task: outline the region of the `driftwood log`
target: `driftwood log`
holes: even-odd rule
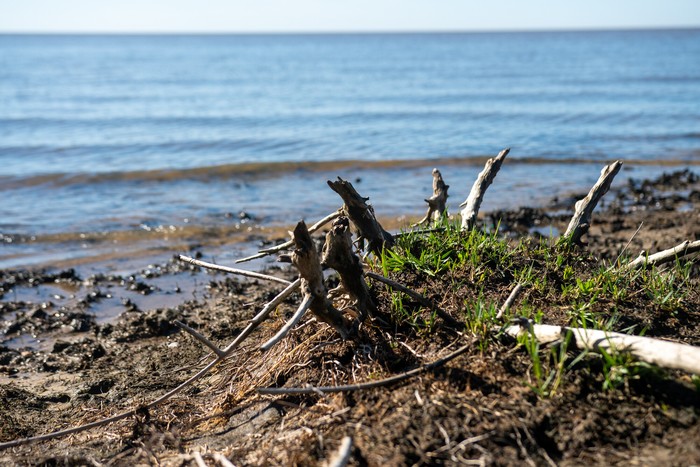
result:
[[[365,240],[367,241],[367,250],[379,256],[383,248],[391,248],[394,244],[394,239],[392,235],[386,231],[376,219],[372,206],[366,203],[369,199],[359,195],[351,183],[338,177],[338,181],[327,181],[329,187],[334,191],[343,199],[344,205],[342,209],[344,214],[351,220],[358,232],[361,250]]]
[[[586,245],[580,239],[589,231],[592,213],[600,199],[608,190],[615,176],[619,171],[623,163],[618,160],[604,167],[601,171],[601,175],[586,197],[575,203],[575,213],[570,222],[566,231],[562,237],[565,241],[569,241],[577,245],[582,246]]]
[[[520,324],[507,327],[505,332],[511,336],[515,337],[525,334],[531,334],[542,344],[550,343],[564,339],[570,332],[572,336],[572,342],[577,349],[598,352],[604,351],[627,352],[638,360],[665,368],[681,370],[700,375],[700,347],[651,338],[597,330],[548,325],[531,324],[528,320],[522,319]]]
[[[465,201],[459,205],[462,209],[460,213],[462,220],[461,230],[470,230],[474,227],[477,217],[485,192],[493,181],[510,149],[506,148],[499,153],[496,157],[488,159],[485,166],[472,187],[469,195]]]
[[[413,225],[413,227],[428,223],[432,220],[436,221],[447,214],[446,203],[448,196],[449,185],[446,185],[440,171],[436,168],[432,169],[433,182],[432,187],[433,191],[433,195],[424,201],[428,204],[428,209],[426,215],[420,221]]]
[[[624,268],[631,269],[647,268],[663,264],[700,251],[700,239],[693,242],[687,241],[687,240],[673,248],[662,251],[651,255],[647,255],[646,252],[642,252],[636,259],[627,264]]]
[[[340,286],[328,292],[330,297],[340,297],[347,294],[351,302],[350,306],[358,312],[361,321],[368,315],[376,315],[377,309],[363,275],[363,267],[360,259],[353,251],[348,217],[342,216],[335,220],[330,230],[327,234],[322,253],[322,266],[331,268],[338,272],[340,279]]]
[[[292,237],[296,247],[291,255],[291,261],[298,270],[301,278],[301,289],[303,294],[312,298],[309,308],[319,319],[329,324],[345,339],[350,335],[350,326],[340,311],[336,309],[327,297],[327,291],[323,281],[323,274],[317,250],[304,221],[300,221],[295,228]]]

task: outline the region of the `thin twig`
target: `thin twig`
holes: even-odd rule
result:
[[[212,350],[216,355],[220,357],[223,355],[223,351],[216,345],[207,338],[189,326],[182,322],[178,320],[174,320],[173,323],[174,324],[191,335],[197,340]]]
[[[198,372],[172,390],[144,406],[83,425],[42,435],[18,439],[0,444],[0,450],[39,441],[43,441],[77,433],[108,424],[136,415],[139,410],[152,408],[169,399],[190,385],[204,376],[213,368],[229,356],[243,340],[247,338],[260,323],[265,320],[273,309],[300,286],[301,279],[297,279],[263,308],[229,346],[222,350],[223,355],[219,356]]]
[[[249,261],[267,256],[289,248],[295,244],[292,239],[281,244],[268,248],[259,250],[258,254],[236,260],[235,263],[240,263]],[[326,224],[341,215],[342,211],[341,208],[320,220],[308,228],[310,234],[318,230]]]
[[[260,346],[260,350],[265,351],[269,350],[273,346],[285,337],[288,333],[301,319],[310,306],[313,299],[312,295],[306,295],[297,310],[287,323],[270,339],[262,345]]]
[[[504,313],[508,311],[513,304],[521,290],[523,286],[521,283],[518,283],[511,292],[509,296],[503,304],[496,315],[496,319],[501,319]]]
[[[311,386],[294,388],[260,388],[256,390],[260,394],[277,395],[300,394],[329,393],[344,392],[362,390],[385,386],[404,380],[421,373],[441,366],[469,350],[473,345],[475,340],[472,341],[444,357],[431,363],[425,365],[414,369],[385,379],[363,383],[347,385],[335,386],[315,387]]]
[[[272,281],[286,285],[291,284],[287,280],[272,276],[250,271],[233,268],[228,267],[195,259],[184,255],[178,255],[178,258],[183,261],[208,269],[240,275],[255,278]]]
[[[462,324],[447,313],[429,299],[421,294],[410,289],[397,282],[378,274],[367,271],[364,275],[387,285],[394,289],[402,292],[421,303],[422,305],[435,311],[439,317],[452,326],[461,326]]]
[[[327,463],[328,467],[345,467],[348,463],[350,459],[351,451],[353,442],[351,437],[347,436],[344,437],[338,450],[331,460]]]
[[[641,229],[643,225],[642,221],[639,226],[623,248],[619,253],[614,262],[612,263],[611,268],[619,262],[620,258],[630,245],[633,240],[637,235]]]

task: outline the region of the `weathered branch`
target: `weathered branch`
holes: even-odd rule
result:
[[[626,269],[636,269],[655,266],[676,260],[677,259],[700,251],[700,239],[693,242],[687,240],[675,247],[648,256],[644,251],[635,259],[623,267]]]
[[[431,221],[432,220],[439,220],[442,216],[447,214],[446,205],[448,194],[449,185],[446,185],[439,170],[435,167],[432,172],[433,178],[433,182],[432,186],[433,190],[433,195],[424,201],[428,204],[428,209],[425,217],[411,227],[415,227]]]
[[[511,148],[506,148],[499,153],[496,157],[488,159],[483,170],[478,176],[466,200],[459,205],[463,208],[460,214],[462,218],[461,230],[470,230],[474,227],[484,194],[493,181]]]
[[[354,188],[352,184],[338,177],[338,181],[327,181],[330,188],[341,196],[344,202],[343,210],[344,214],[350,219],[355,226],[358,232],[358,236],[361,241],[367,240],[367,250],[377,255],[381,254],[382,249],[386,247],[391,248],[394,243],[394,239],[392,235],[383,229],[376,219],[372,206],[366,203],[369,199],[360,196]]]
[[[351,452],[352,446],[352,438],[348,436],[345,436],[342,441],[341,444],[333,458],[327,463],[327,467],[345,467],[348,463],[350,459]]]
[[[514,337],[530,333],[541,343],[546,344],[566,338],[567,334],[571,333],[573,342],[578,349],[597,352],[606,351],[627,352],[637,359],[664,368],[677,369],[696,374],[700,374],[700,347],[672,342],[651,338],[597,330],[547,325],[532,324],[527,319],[522,319],[520,324],[508,327],[505,332]]]
[[[385,386],[402,381],[426,371],[439,367],[461,355],[471,348],[476,340],[473,340],[444,357],[431,363],[397,375],[380,380],[372,381],[364,383],[336,386],[314,387],[310,385],[305,387],[293,388],[260,388],[256,390],[260,394],[275,395],[327,393],[345,392],[372,389],[373,388]]]
[[[513,304],[523,287],[521,283],[517,283],[511,292],[508,297],[499,310],[496,316],[496,319],[501,319],[504,314],[508,311]]]
[[[337,270],[340,277],[340,287],[330,292],[342,291],[350,295],[355,303],[353,307],[357,310],[362,321],[369,314],[376,314],[377,308],[372,298],[368,287],[363,277],[363,269],[361,260],[353,251],[348,217],[342,216],[335,220],[331,229],[327,234],[323,249],[321,265]]]
[[[187,332],[191,335],[197,340],[212,350],[217,356],[222,357],[224,352],[216,345],[203,335],[184,323],[178,320],[174,320],[173,323],[174,324],[181,329]]]
[[[350,336],[350,328],[342,313],[333,307],[332,303],[328,300],[326,287],[323,283],[323,273],[316,248],[304,222],[300,221],[294,229],[293,237],[296,247],[291,256],[292,261],[302,277],[302,294],[311,296],[313,300],[310,305],[310,310],[319,318],[330,325],[345,339]]]
[[[235,263],[241,263],[261,258],[284,250],[287,250],[294,245],[293,239],[272,247],[259,250],[258,254],[236,260]],[[320,220],[308,228],[309,233],[314,233],[328,223],[342,214],[341,208]]]
[[[199,260],[183,255],[178,255],[178,258],[183,261],[208,269],[245,276],[246,277],[256,278],[280,283],[285,285],[289,285],[290,281],[276,277],[255,272],[232,268],[211,263]]]
[[[601,171],[601,175],[586,197],[575,203],[575,213],[571,220],[567,229],[562,238],[571,242],[577,245],[584,245],[580,239],[589,231],[592,213],[600,199],[609,189],[614,178],[622,166],[622,162],[618,160],[604,167]]]

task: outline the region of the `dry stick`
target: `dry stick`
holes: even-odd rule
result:
[[[506,148],[499,153],[495,158],[488,159],[483,170],[478,176],[472,187],[469,195],[465,201],[459,205],[464,208],[460,213],[462,220],[461,230],[470,230],[474,227],[483,197],[487,189],[493,181],[511,148]]]
[[[253,318],[249,324],[236,338],[231,344],[222,350],[222,354],[194,375],[172,390],[144,406],[87,424],[72,428],[32,437],[18,439],[0,444],[0,450],[33,442],[48,440],[84,431],[121,420],[137,414],[139,410],[152,408],[169,399],[190,385],[204,376],[219,363],[228,357],[243,340],[248,337],[257,326],[265,320],[273,309],[300,287],[301,280],[298,279],[292,283],[270,302]]]
[[[700,251],[700,239],[693,242],[687,240],[673,248],[668,249],[649,256],[648,256],[643,252],[638,258],[624,266],[624,269],[636,269],[644,267],[651,267],[673,261],[678,258],[680,258]]]
[[[520,292],[523,286],[521,283],[517,283],[506,300],[501,307],[496,315],[496,319],[501,319],[504,314],[508,311],[513,304]]]
[[[259,250],[258,254],[253,255],[248,257],[236,260],[235,263],[240,263],[264,257],[290,248],[294,243],[292,239],[281,244],[268,248]],[[340,216],[342,212],[341,208],[320,220],[308,228],[309,233],[314,233],[329,222]]]
[[[269,350],[273,346],[285,337],[288,333],[301,319],[310,306],[313,299],[311,295],[306,295],[297,310],[288,322],[270,339],[262,345],[260,346],[260,350],[265,351]]]
[[[589,231],[592,213],[598,202],[608,190],[615,176],[619,171],[623,163],[618,160],[604,167],[602,170],[599,178],[586,197],[575,203],[575,212],[562,239],[566,239],[579,246],[584,245],[581,241],[582,236]]]
[[[199,260],[183,255],[178,255],[178,258],[183,261],[208,269],[240,275],[255,278],[272,281],[286,285],[291,284],[287,280],[276,277],[255,272],[232,268],[211,263]]]
[[[352,222],[355,226],[358,232],[359,240],[363,241],[367,240],[367,250],[379,256],[383,248],[391,248],[394,243],[394,239],[392,235],[383,229],[383,228],[376,218],[372,207],[365,202],[370,199],[361,196],[354,188],[352,184],[338,177],[337,181],[327,181],[329,187],[339,195],[344,200],[343,212]]]
[[[548,325],[533,324],[523,318],[518,325],[509,326],[504,332],[514,337],[525,334],[532,334],[541,343],[545,344],[561,340],[571,333],[573,342],[578,349],[598,352],[607,351],[628,352],[636,359],[662,367],[682,370],[691,373],[700,374],[700,347],[672,342],[651,338],[597,330]]]
[[[223,351],[216,345],[207,338],[189,326],[182,322],[178,320],[174,320],[173,323],[174,324],[181,329],[187,332],[191,335],[197,340],[212,350],[216,355],[220,357],[223,355]]]
[[[259,388],[256,390],[259,394],[276,395],[301,394],[326,393],[344,392],[362,390],[385,386],[404,380],[421,373],[441,366],[453,359],[464,353],[471,348],[476,340],[471,340],[470,342],[444,357],[431,363],[422,366],[409,371],[380,380],[372,381],[364,383],[336,386],[329,386],[315,387],[311,386],[295,388]]]
[[[429,299],[421,294],[410,289],[397,282],[378,274],[369,271],[364,273],[368,277],[388,285],[394,289],[402,292],[416,300],[424,306],[433,310],[447,323],[452,326],[463,326],[463,324],[456,320],[445,311],[435,304]]]
[[[211,456],[220,463],[222,467],[234,467],[236,466],[223,455],[223,454],[219,453],[215,453]]]
[[[435,167],[432,171],[433,178],[433,182],[432,186],[433,190],[433,195],[424,201],[428,204],[428,210],[423,219],[410,227],[415,227],[427,223],[432,219],[438,220],[442,216],[446,214],[446,202],[449,195],[448,194],[449,185],[446,185],[439,170]]]
[[[342,216],[335,220],[332,227],[327,234],[323,248],[321,264],[337,271],[340,277],[340,284],[338,288],[331,291],[331,294],[342,291],[348,294],[355,302],[354,307],[359,313],[361,321],[368,315],[376,315],[378,311],[363,276],[363,268],[361,259],[354,253],[349,225],[348,217]]]
[[[327,464],[328,467],[345,467],[348,463],[350,459],[351,452],[352,446],[352,438],[348,436],[345,436],[342,441],[340,446],[338,450],[331,460]]]

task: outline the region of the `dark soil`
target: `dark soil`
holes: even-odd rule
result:
[[[327,386],[377,380],[432,362],[469,341],[469,334],[438,319],[429,327],[376,320],[363,325],[355,338],[342,342],[330,328],[309,318],[265,355],[256,349],[295,311],[301,297],[295,293],[223,365],[167,403],[124,420],[78,434],[0,451],[1,465],[197,465],[192,453],[199,452],[208,465],[221,465],[214,456],[221,454],[237,465],[316,465],[333,456],[345,435],[353,438],[350,465],[690,465],[700,463],[700,398],[698,379],[677,371],[642,370],[615,389],[606,390],[602,359],[590,356],[576,362],[554,394],[543,398],[532,389],[532,360],[524,350],[505,338],[479,340],[465,354],[438,368],[401,383],[368,390],[322,395],[260,396],[253,391],[258,387]],[[143,405],[180,384],[212,359],[208,350],[171,323],[178,319],[225,347],[261,308],[282,289],[278,285],[203,273],[198,268],[175,261],[127,276],[79,277],[75,271],[1,271],[0,280],[0,442],[37,435],[89,422]],[[679,172],[651,181],[634,181],[605,195],[605,207],[594,215],[586,251],[575,264],[576,273],[584,275],[604,261],[669,248],[683,241],[700,239],[700,181],[692,172]],[[693,282],[683,303],[671,313],[639,295],[615,306],[615,329],[644,329],[646,334],[700,346],[700,275],[696,264],[691,274]],[[434,278],[406,272],[394,278],[433,299],[456,320],[469,322],[463,307],[482,290],[495,304],[503,303],[514,283],[505,271],[490,270],[483,285],[472,285],[465,270]],[[499,228],[506,237],[536,236],[565,230],[577,196],[555,200],[550,207],[491,213],[483,218],[483,228]],[[544,311],[548,324],[570,324],[562,298],[530,293],[528,303]],[[372,288],[383,316],[391,316],[390,300],[383,286]],[[94,318],[108,304],[119,318],[100,322]],[[291,279],[295,272],[278,268],[268,273]],[[410,301],[407,305],[428,316],[431,312]],[[560,272],[548,271],[555,283]]]

